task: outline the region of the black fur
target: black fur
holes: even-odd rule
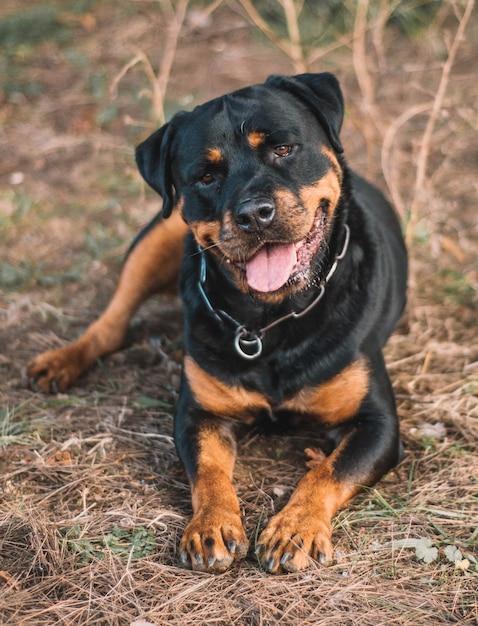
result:
[[[163,217],[170,214],[176,195],[184,200],[183,214],[187,222],[220,220],[226,210],[231,210],[247,197],[258,193],[268,196],[280,185],[296,191],[321,177],[330,165],[322,155],[320,146],[332,147],[344,173],[341,195],[327,242],[314,259],[313,278],[304,289],[273,304],[239,290],[226,266],[212,252],[206,252],[208,268],[207,291],[216,308],[222,308],[254,330],[292,310],[301,310],[316,296],[319,282],[326,275],[343,243],[345,222],[350,227],[350,247],[326,289],[323,301],[303,319],[286,321],[266,334],[263,353],[257,361],[242,360],[233,348],[234,329],[227,324],[220,324],[208,311],[198,294],[199,258],[192,235],[188,235],[181,276],[181,292],[184,305],[184,349],[204,370],[227,384],[261,392],[271,400],[273,408],[305,386],[314,386],[331,378],[357,359],[364,356],[370,369],[370,389],[356,416],[349,422],[355,431],[335,466],[337,480],[357,477],[371,485],[398,462],[400,455],[398,423],[393,392],[381,351],[404,309],[406,299],[407,259],[400,226],[393,209],[379,190],[349,169],[343,157],[339,134],[343,117],[343,100],[337,80],[330,74],[306,74],[295,77],[270,77],[265,84],[247,88],[213,100],[174,120],[174,133],[169,126],[163,127],[137,149],[138,166],[146,181],[164,197]],[[227,422],[207,413],[196,403],[183,377],[175,421],[176,446],[189,475],[193,479],[196,465],[195,439],[199,428],[206,422],[227,430]],[[286,165],[272,160],[266,147],[255,152],[244,149],[244,134],[253,129],[275,133],[273,141],[278,144],[296,142],[299,147]],[[225,162],[213,166],[215,181],[206,187],[199,182],[204,172],[212,168],[202,157],[205,147],[221,144]],[[273,416],[280,421],[284,416],[279,413]]]

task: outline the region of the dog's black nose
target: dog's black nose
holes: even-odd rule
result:
[[[240,204],[235,213],[235,220],[238,226],[243,230],[247,232],[254,232],[262,230],[269,226],[273,220],[275,213],[275,208],[271,201],[263,199],[253,199]]]

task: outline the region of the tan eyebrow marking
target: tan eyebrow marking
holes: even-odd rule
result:
[[[208,149],[206,156],[207,160],[213,163],[217,163],[222,161],[223,159],[223,155],[219,147],[213,147]]]
[[[253,131],[247,135],[248,142],[251,148],[256,149],[265,142],[265,132]]]

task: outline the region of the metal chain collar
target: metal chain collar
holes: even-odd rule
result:
[[[198,284],[197,282],[199,292],[208,310],[221,324],[227,321],[235,328],[234,346],[237,353],[243,358],[249,360],[254,360],[261,355],[263,348],[263,338],[266,332],[288,319],[294,318],[295,319],[300,318],[306,315],[320,302],[325,292],[325,287],[332,277],[335,272],[338,265],[339,261],[343,259],[347,251],[350,239],[350,230],[347,224],[345,224],[345,237],[343,246],[341,251],[335,258],[331,268],[319,287],[319,292],[312,302],[304,309],[298,312],[294,311],[283,316],[256,331],[251,331],[244,325],[239,322],[224,310],[214,308],[205,290],[205,285],[207,277],[207,268],[206,259],[203,248],[198,245],[199,252],[201,253],[200,266],[200,274]]]

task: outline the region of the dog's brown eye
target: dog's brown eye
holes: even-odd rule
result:
[[[214,180],[214,176],[210,173],[206,173],[200,178],[200,182],[205,185],[207,185],[211,184]]]
[[[285,145],[281,145],[275,146],[274,151],[275,155],[282,157],[288,156],[291,152],[292,151],[292,147],[293,146],[284,144]]]

